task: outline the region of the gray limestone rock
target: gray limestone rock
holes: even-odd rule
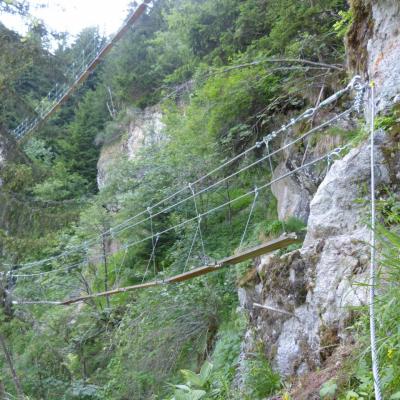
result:
[[[377,109],[382,110],[389,107],[393,104],[395,97],[399,95],[400,67],[399,61],[400,57],[400,2],[396,0],[371,1],[372,8],[373,28],[372,35],[367,45],[368,57],[368,72],[369,80],[374,81],[376,86]]]
[[[368,287],[359,284],[367,283],[369,262],[369,232],[367,224],[370,171],[370,145],[365,143],[334,163],[311,202],[307,234],[303,246],[300,250],[280,257],[272,256],[263,257],[257,269],[262,281],[262,292],[256,297],[253,289],[250,297],[242,294],[241,299],[246,298],[246,308],[251,310],[250,314],[258,336],[266,344],[268,356],[277,370],[284,376],[302,374],[316,367],[329,354],[325,348],[333,348],[340,341],[350,340],[349,333],[346,329],[352,316],[351,307],[366,304],[368,291]],[[384,132],[379,132],[376,137],[376,186],[393,184],[384,150],[390,144]],[[251,299],[267,307],[265,309],[251,308]],[[282,310],[277,312],[272,309]]]
[[[310,194],[293,175],[272,184],[271,189],[278,202],[278,216],[280,220],[286,220],[290,217],[296,217],[306,222],[308,217],[309,212]],[[289,172],[285,162],[281,162],[274,171],[273,179],[284,175]]]
[[[102,147],[97,165],[98,172],[97,177],[97,181],[99,189],[104,188],[109,180],[113,169],[121,158],[125,157],[131,160],[135,159],[144,147],[159,143],[165,139],[161,110],[157,107],[149,107],[142,111],[131,112],[129,116],[131,120],[126,127],[126,134],[123,134],[118,138],[110,143],[106,144]]]

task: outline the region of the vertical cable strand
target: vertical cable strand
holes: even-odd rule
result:
[[[372,365],[374,382],[375,400],[382,400],[379,370],[379,363],[376,344],[375,311],[375,296],[376,274],[376,207],[375,184],[375,156],[374,152],[375,120],[375,93],[374,82],[371,82],[370,86],[371,114],[371,124],[370,129],[371,133],[370,138],[370,145],[371,189],[371,259],[370,276],[369,280],[370,288],[369,297],[370,331],[371,351]]]

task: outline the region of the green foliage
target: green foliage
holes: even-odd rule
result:
[[[68,400],[78,399],[81,400],[90,400],[101,399],[101,395],[99,393],[99,387],[95,385],[88,384],[84,382],[80,381],[75,381],[71,389],[64,395],[63,399]]]
[[[107,111],[104,91],[101,93],[88,90],[79,106],[74,120],[69,127],[70,133],[70,142],[65,144],[63,156],[68,163],[71,171],[79,174],[88,181],[90,191],[96,191],[97,161],[99,154],[99,148],[94,145],[97,133],[102,130],[107,119]]]
[[[345,38],[350,28],[354,21],[354,13],[352,9],[350,8],[349,10],[345,11],[339,11],[339,15],[341,19],[336,22],[333,27],[337,35],[341,38]]]
[[[290,70],[265,62],[270,58],[298,57],[333,63],[342,62],[343,45],[332,27],[346,7],[344,0],[316,0],[310,5],[298,0],[203,0],[159,0],[150,14],[143,17],[112,52],[104,63],[49,122],[24,147],[29,160],[8,165],[2,172],[3,188],[33,198],[40,212],[24,212],[18,203],[11,202],[4,212],[12,221],[0,233],[2,254],[15,264],[59,254],[143,210],[143,205],[157,202],[253,144],[309,103],[320,92],[309,89],[308,78],[323,84],[328,92],[333,89],[320,71]],[[232,269],[179,285],[123,294],[108,299],[98,299],[71,309],[33,307],[3,326],[12,347],[18,373],[23,377],[24,391],[33,399],[139,399],[170,398],[174,393],[175,399],[262,399],[280,389],[280,379],[272,370],[261,348],[247,363],[246,392],[237,394],[233,387],[246,320],[237,313],[236,272]],[[203,264],[200,240],[194,242],[191,257],[187,253],[195,235],[196,222],[162,235],[156,247],[154,264],[148,262],[153,243],[148,241],[103,258],[104,248],[141,240],[156,232],[196,216],[192,201],[182,201],[180,206],[162,213],[150,223],[146,222],[125,230],[115,238],[105,235],[90,248],[88,264],[61,273],[18,283],[13,295],[22,299],[63,298],[141,282],[147,278],[175,273]],[[61,65],[74,61],[94,33],[99,44],[103,41],[96,30],[84,30],[72,46],[60,45],[55,58],[46,53],[46,35],[39,24],[25,40],[3,28],[0,53],[1,121],[13,128],[22,114],[29,115],[55,81],[63,81],[56,58]],[[218,259],[234,252],[240,242],[253,197],[244,195],[266,181],[271,174],[269,165],[259,165],[198,196],[200,211],[206,211],[241,195],[241,199],[203,218],[201,223],[206,257]],[[149,145],[135,155],[135,161],[122,156],[109,173],[108,186],[97,194],[96,178],[100,144],[117,144],[135,121],[136,109],[161,101],[168,139],[161,145]],[[260,191],[245,240],[249,246],[284,232],[303,232],[303,222],[293,219],[283,222],[277,220],[275,198],[267,191]],[[198,191],[237,169],[251,164],[266,149],[259,149],[195,186]],[[48,271],[82,261],[83,250],[77,254],[48,262],[33,271]],[[71,200],[96,193],[78,217]],[[13,236],[16,222],[26,227],[25,236]],[[5,373],[4,382],[8,391],[12,386],[10,375]],[[182,196],[165,203],[166,207],[188,195],[182,192]],[[61,206],[43,213],[53,202]],[[111,100],[119,114],[110,113]],[[2,374],[6,369],[1,358],[0,369]],[[35,223],[32,227],[26,222],[30,217]]]
[[[13,192],[24,192],[28,191],[32,186],[34,182],[33,172],[31,167],[25,164],[19,164],[9,163],[0,171],[2,183],[3,190]]]
[[[42,182],[37,184],[33,187],[32,191],[40,200],[60,201],[69,199],[75,197],[82,196],[86,193],[87,181],[80,174],[74,173],[70,173],[66,167],[62,162],[58,162],[57,164],[53,165],[52,174],[51,176]]]
[[[324,383],[319,393],[322,399],[332,399],[334,398],[336,393],[337,393],[338,386],[334,379],[332,379]]]
[[[53,151],[48,147],[47,148],[46,142],[42,139],[32,138],[24,145],[24,150],[27,156],[34,162],[42,163],[46,166],[50,166],[53,158],[55,156]]]
[[[399,286],[400,278],[400,266],[398,256],[398,252],[400,248],[400,236],[393,227],[398,226],[399,218],[397,210],[398,202],[394,205],[393,196],[389,196],[387,205],[382,199],[378,207],[386,211],[382,214],[388,227],[381,225],[377,229],[380,239],[380,264],[381,268],[380,275],[380,281],[381,289],[378,293],[379,299],[376,303],[377,332],[381,379],[384,398],[391,398],[391,396],[397,396],[400,388],[400,332],[398,328],[400,323],[398,310],[400,306]],[[373,382],[369,344],[369,320],[367,309],[362,318],[357,322],[355,327],[359,333],[359,340],[364,349],[361,347],[358,361],[351,369],[350,389],[345,394],[343,398],[360,399],[373,399]]]
[[[376,128],[381,128],[390,134],[393,138],[397,138],[400,134],[400,106],[394,106],[392,110],[385,115],[379,116],[376,118],[375,125]]]
[[[185,380],[185,385],[175,385],[174,397],[170,400],[199,400],[205,397],[207,393],[204,389],[206,389],[210,379],[213,365],[207,361],[206,361],[201,368],[199,374],[197,374],[189,370],[182,370],[180,371],[182,375]]]
[[[244,394],[250,399],[262,399],[277,392],[281,386],[281,381],[279,375],[273,371],[261,348],[260,347],[253,357],[246,362],[247,374],[245,378],[246,393]]]

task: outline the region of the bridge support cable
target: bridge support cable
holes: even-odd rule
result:
[[[256,203],[259,193],[257,186],[256,186],[254,190],[254,196],[252,204],[250,210],[245,226],[244,230],[242,234],[239,246],[239,250],[242,249],[243,244],[245,240],[249,225],[255,208]]]
[[[197,222],[208,215],[217,211],[231,204],[241,200],[271,186],[277,182],[301,171],[323,160],[337,156],[348,147],[347,145],[340,148],[338,148],[320,157],[298,167],[278,177],[277,176],[261,186],[255,188],[250,191],[228,201],[202,213],[198,212],[196,216],[167,228],[157,233],[156,235],[160,236],[181,228],[189,223]],[[69,271],[82,266],[85,262],[75,263],[75,264],[44,272],[40,272],[29,274],[14,274],[14,277],[20,278],[26,278],[62,272]],[[126,243],[121,249],[127,249],[145,242],[154,240],[155,234],[153,233],[146,237],[141,239]],[[151,216],[154,218],[155,214]]]
[[[292,244],[300,242],[296,234],[289,234],[252,248],[243,251],[237,254],[222,259],[214,264],[196,268],[174,276],[163,279],[151,281],[126,287],[79,297],[63,301],[42,302],[26,301],[14,301],[13,305],[32,305],[36,304],[53,305],[69,305],[85,301],[96,298],[105,297],[137,290],[150,288],[163,285],[183,282],[198,277],[208,274],[229,266],[235,265],[239,263],[271,252],[280,249],[284,248]]]
[[[354,89],[357,92],[356,101],[359,96],[360,89],[359,85],[361,77],[355,76],[345,88],[339,91],[328,98],[315,107],[307,110],[276,131],[272,132],[259,142],[227,161],[221,164],[192,183],[194,185],[203,181],[212,175],[224,169],[250,152],[263,146],[268,146],[267,154],[254,162],[196,192],[194,196],[198,196],[219,185],[266,160],[270,161],[273,156],[295,144],[300,143],[309,136],[327,127],[337,121],[350,115],[353,111],[357,111],[355,103],[351,108],[313,128],[291,142],[286,144],[275,151],[269,151],[269,145],[272,140],[298,123],[311,118],[322,108],[337,101],[337,99]],[[118,235],[127,230],[149,221],[150,217],[145,217],[149,210],[153,210],[171,200],[191,189],[186,186],[156,203],[146,207],[145,210],[138,213],[97,236],[90,239],[85,242],[89,245],[95,244],[97,239],[101,239],[105,235],[111,232],[114,235]],[[83,245],[77,245],[57,255],[40,260],[27,263],[20,265],[19,271],[38,267],[52,261],[56,261],[65,256],[79,253],[82,249]],[[163,208],[152,215],[154,217],[165,213],[193,198],[193,192],[192,194],[177,201],[171,205]],[[141,220],[137,221],[141,216]]]
[[[175,276],[166,278],[164,273],[162,279],[158,279],[148,282],[143,282],[128,289],[115,289],[111,291],[103,292],[105,296],[120,293],[127,291],[151,287],[166,283],[173,283],[183,281],[193,277],[202,275],[216,270],[220,266],[225,266],[229,264],[235,264],[250,258],[256,257],[265,253],[265,249],[276,250],[274,246],[278,243],[283,246],[278,248],[284,247],[295,242],[289,243],[282,239],[299,240],[292,234],[279,239],[277,243],[273,241],[272,243],[273,247],[270,247],[271,243],[267,243],[249,250],[245,250],[238,255],[228,257],[218,262],[213,265],[194,269]],[[230,204],[240,201],[249,196],[255,195],[256,192],[268,188],[273,184],[279,181],[297,173],[318,163],[334,155],[338,155],[344,150],[348,148],[348,144],[332,151],[305,164],[279,177],[273,179],[263,185],[230,200],[211,209],[199,214],[201,218],[222,209]],[[160,236],[172,231],[179,229],[188,224],[199,220],[196,216],[157,233],[156,235]],[[155,235],[151,235],[147,237],[125,245],[123,248],[125,249],[153,239]],[[68,301],[59,301],[59,304],[68,305],[79,301],[66,300]],[[85,296],[83,300],[96,297],[94,293],[91,297]],[[98,297],[103,297],[103,295],[99,295]],[[150,256],[150,263],[152,259]]]

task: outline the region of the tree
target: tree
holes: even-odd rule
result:
[[[9,367],[18,397],[20,400],[24,400],[25,396],[24,397],[22,386],[19,378],[17,374],[15,369],[14,364],[11,353],[9,349],[6,344],[5,338],[1,333],[0,335],[0,346],[2,349],[7,363]]]
[[[29,9],[29,5],[27,1],[23,0],[0,0],[0,11],[3,12],[9,13],[16,14],[26,15]]]

